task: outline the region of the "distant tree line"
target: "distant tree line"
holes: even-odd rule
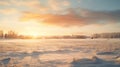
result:
[[[0,31],[0,39],[31,39],[33,37],[30,36],[18,35],[15,31],[11,31],[11,30],[6,33],[4,33],[1,29]]]
[[[120,32],[115,32],[113,33],[106,33],[94,34],[93,33],[92,38],[120,38]]]
[[[90,38],[88,36],[84,35],[65,35],[61,36],[49,36],[48,37],[46,36],[42,38],[46,39],[83,39]]]
[[[0,38],[3,38],[3,34],[4,35],[2,30],[0,30]]]
[[[30,36],[20,35],[19,35],[14,31],[9,31],[6,33],[4,33],[1,29],[0,31],[0,39],[31,39],[35,37]],[[40,36],[36,37],[36,39],[85,39],[89,37],[85,35],[64,35],[62,36]]]
[[[112,33],[97,33],[90,36],[84,35],[70,35],[56,36],[39,36],[35,38],[37,39],[44,39],[42,38],[47,39],[85,39],[89,38],[93,39],[98,38],[120,38],[120,32],[116,32]],[[0,39],[30,39],[34,38],[31,36],[19,35],[14,31],[9,31],[6,33],[4,33],[1,29],[0,32]]]

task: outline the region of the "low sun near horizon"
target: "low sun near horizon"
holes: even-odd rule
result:
[[[95,33],[114,32],[120,32],[119,28],[120,26],[120,8],[119,1],[107,0],[95,0],[97,1],[91,0],[51,0],[24,0],[26,1],[20,0],[1,0],[0,3],[0,30],[2,30],[6,32],[10,30],[12,30],[18,33],[19,34],[26,35],[30,35],[35,37],[38,36],[45,36],[64,35],[71,35],[84,34],[89,35]]]

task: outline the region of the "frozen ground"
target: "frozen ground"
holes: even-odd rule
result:
[[[0,67],[120,67],[120,39],[82,39],[48,39],[30,40],[20,40],[14,39],[16,40],[0,40]]]

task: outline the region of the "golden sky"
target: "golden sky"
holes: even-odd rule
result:
[[[94,33],[111,32],[120,32],[119,28],[120,26],[120,7],[119,3],[120,1],[116,0],[0,0],[0,30],[4,30],[5,32],[9,30],[13,30],[19,33],[20,34],[37,36],[38,35],[46,36],[55,35],[63,35],[80,34],[90,34]]]

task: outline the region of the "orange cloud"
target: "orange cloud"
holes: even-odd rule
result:
[[[53,25],[66,27],[67,26],[72,26],[70,25],[76,26],[74,25],[80,26],[84,25],[86,20],[83,19],[85,18],[80,18],[77,16],[73,14],[69,13],[64,15],[52,14],[39,14],[27,12],[24,12],[24,13],[20,20],[23,21],[27,21],[32,19],[39,20],[41,21],[42,19],[43,24]]]
[[[72,26],[83,26],[91,24],[103,24],[112,23],[109,21],[114,21],[116,23],[120,21],[119,18],[120,20],[120,13],[119,9],[118,11],[113,11],[109,12],[101,11],[100,12],[96,11],[93,11],[82,9],[77,10],[79,9],[74,10],[76,9],[70,9],[69,8],[68,13],[64,14],[40,14],[28,12],[24,12],[22,18],[21,16],[21,20],[25,21],[28,20],[34,19],[40,21],[44,22],[42,23],[44,24],[53,25],[65,27]]]

